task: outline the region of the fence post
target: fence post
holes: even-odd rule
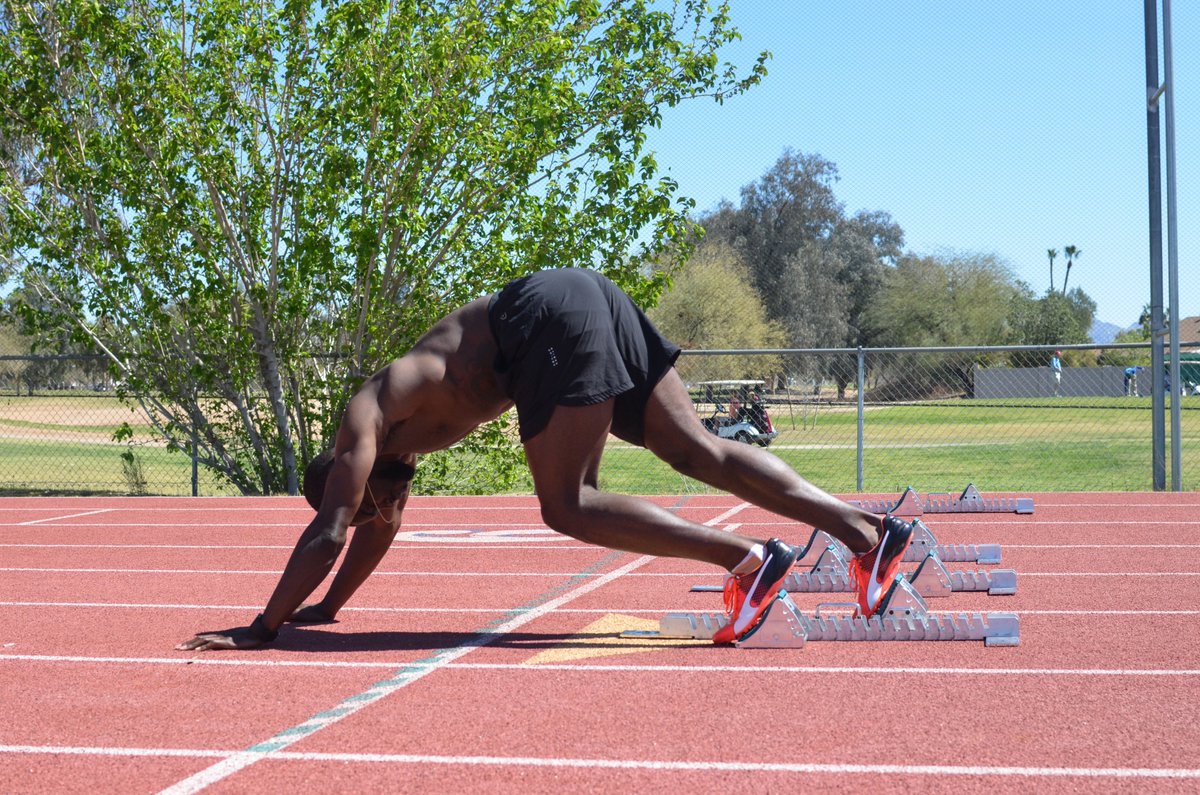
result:
[[[191,457],[192,471],[191,476],[192,496],[197,498],[198,494],[198,430],[195,423],[193,423],[192,434],[192,446]]]
[[[857,350],[857,474],[856,479],[857,491],[862,492],[864,480],[863,474],[864,470],[864,396],[865,376],[864,349],[860,345]]]

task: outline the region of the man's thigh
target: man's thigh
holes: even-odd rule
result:
[[[600,461],[612,422],[613,399],[601,403],[582,406],[556,406],[546,426],[524,444],[527,460],[539,497],[562,496],[577,493],[583,485],[596,486]]]
[[[645,408],[645,447],[670,463],[681,456],[714,455],[721,441],[704,429],[685,386],[676,370],[672,367],[657,384]]]

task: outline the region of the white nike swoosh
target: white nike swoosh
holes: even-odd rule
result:
[[[734,629],[735,635],[740,634],[746,627],[750,619],[754,617],[756,611],[753,605],[751,605],[751,598],[756,589],[772,558],[769,554],[760,567],[756,576],[754,582],[748,591],[748,597],[743,603],[742,608],[734,623]]]
[[[873,610],[878,602],[882,589],[882,585],[877,581],[877,576],[881,560],[884,547],[888,537],[888,532],[885,533],[879,544],[879,549],[868,586],[867,591],[867,597],[868,607]]]

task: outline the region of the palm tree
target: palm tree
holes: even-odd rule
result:
[[[1082,251],[1074,246],[1065,246],[1064,253],[1067,259],[1067,263],[1066,274],[1064,278],[1064,283],[1063,294],[1066,295],[1069,276],[1074,260],[1080,256]]]
[[[1054,261],[1059,253],[1057,249],[1048,249],[1047,253],[1050,261],[1050,291],[1053,292],[1054,277],[1053,273]]]

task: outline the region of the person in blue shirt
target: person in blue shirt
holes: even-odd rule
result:
[[[1061,351],[1055,351],[1050,360],[1050,365],[1055,381],[1055,395],[1061,394],[1061,382],[1062,374]]]
[[[1138,367],[1131,366],[1124,369],[1124,384],[1126,396],[1137,396],[1137,381]]]

